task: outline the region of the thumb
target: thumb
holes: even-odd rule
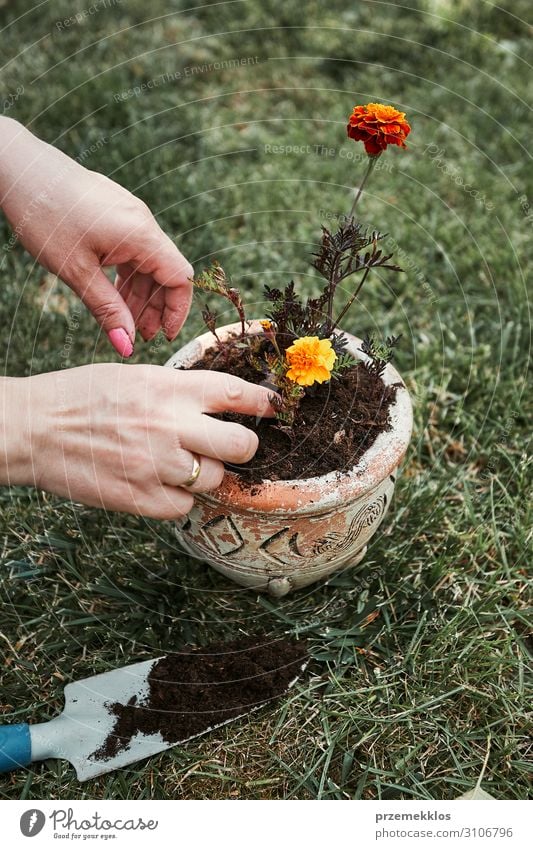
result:
[[[128,357],[132,356],[135,337],[135,326],[133,318],[129,309],[119,292],[99,267],[94,267],[85,276],[81,285],[77,283],[75,289],[82,301],[92,314],[98,323],[106,333],[111,343],[119,355],[123,357]]]

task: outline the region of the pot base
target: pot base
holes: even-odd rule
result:
[[[332,560],[325,566],[320,567],[303,572],[299,570],[292,573],[266,575],[262,575],[250,570],[236,568],[234,564],[230,565],[221,559],[215,559],[213,555],[207,556],[194,546],[190,541],[186,542],[179,528],[176,528],[176,535],[181,546],[188,555],[208,564],[226,577],[246,588],[268,593],[271,597],[280,598],[294,590],[302,588],[325,578],[329,577],[346,568],[354,567],[361,562],[367,551],[366,544],[359,551]]]

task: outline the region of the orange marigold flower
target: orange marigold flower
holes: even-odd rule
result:
[[[399,111],[392,106],[376,103],[369,103],[365,105],[355,106],[349,120],[347,127],[348,136],[356,141],[363,141],[368,155],[376,156],[386,149],[389,144],[395,144],[405,149],[405,139],[412,129],[405,118],[405,113]]]
[[[330,339],[321,340],[317,336],[298,338],[285,352],[289,368],[285,376],[300,386],[310,386],[315,382],[322,383],[329,380],[331,376],[331,372],[337,356],[331,345]]]

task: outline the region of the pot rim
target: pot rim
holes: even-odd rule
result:
[[[406,452],[412,434],[412,407],[409,393],[398,371],[389,362],[382,377],[386,385],[398,384],[396,398],[390,409],[391,430],[380,433],[373,444],[349,472],[335,470],[324,475],[301,479],[271,481],[266,479],[259,483],[249,483],[242,480],[235,472],[226,471],[221,485],[216,491],[197,495],[198,500],[215,505],[227,505],[233,509],[275,514],[290,512],[297,515],[325,512],[341,504],[355,500],[372,491],[398,467]],[[165,363],[166,367],[190,366],[215,344],[213,334],[208,331],[192,340],[181,348]],[[369,359],[360,349],[362,340],[345,331],[341,331],[349,340],[347,350],[358,359],[365,361]],[[236,322],[217,329],[218,335],[224,338],[235,332],[240,332],[240,323]],[[263,332],[258,320],[248,322],[248,334]]]

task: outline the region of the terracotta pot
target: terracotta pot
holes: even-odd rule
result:
[[[196,495],[194,508],[177,526],[177,536],[187,552],[206,562],[239,584],[280,597],[295,589],[301,588],[344,568],[356,565],[363,558],[369,541],[376,531],[389,508],[399,467],[409,443],[412,427],[412,410],[409,395],[398,372],[389,364],[384,373],[385,384],[399,384],[395,401],[390,410],[392,429],[380,435],[348,474],[334,471],[326,475],[300,480],[264,481],[260,484],[246,484],[234,473],[227,471],[220,487],[214,492]],[[172,367],[187,367],[199,359],[215,343],[212,334],[207,332],[178,350],[165,365]],[[361,340],[346,333],[349,340],[348,350],[357,359],[366,359],[360,348]],[[217,331],[222,339],[241,330],[239,324],[231,324]],[[249,333],[262,332],[258,322],[252,322]]]

